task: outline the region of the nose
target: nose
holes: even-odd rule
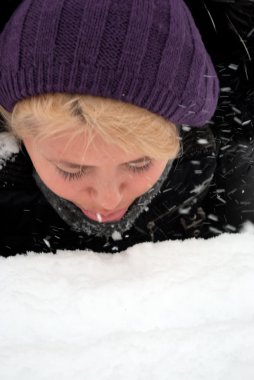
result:
[[[123,186],[116,183],[112,181],[111,182],[107,181],[107,183],[98,183],[97,186],[92,188],[90,193],[95,207],[101,211],[106,210],[104,211],[109,211],[117,209],[118,205],[120,205],[123,197]]]

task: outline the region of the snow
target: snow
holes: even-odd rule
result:
[[[120,232],[116,231],[115,230],[112,234],[112,238],[115,242],[116,241],[122,240],[122,236]]]
[[[5,164],[5,162],[13,157],[13,155],[18,153],[19,151],[19,147],[16,138],[9,133],[7,132],[2,132],[0,135],[0,170],[2,169]]]
[[[227,234],[208,240],[169,241],[155,244],[149,243],[137,245],[124,252],[112,255],[77,251],[73,252],[61,251],[54,255],[30,253],[7,258],[0,258],[0,367],[1,379],[8,380],[69,380],[78,379],[101,380],[188,380],[252,380],[254,376],[254,227],[249,224],[241,234]]]

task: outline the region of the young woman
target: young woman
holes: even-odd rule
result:
[[[219,95],[219,83],[216,72],[189,10],[182,0],[139,1],[135,0],[66,1],[36,0],[23,0],[0,34],[0,98],[1,112],[4,120],[2,129],[14,136],[20,144],[20,152],[5,162],[0,173],[0,205],[2,221],[0,251],[3,256],[30,251],[47,252],[59,249],[89,249],[99,252],[117,252],[140,242],[187,238],[195,236],[209,237],[224,231],[237,231],[242,223],[222,220],[225,214],[217,200],[225,207],[222,190],[216,187],[216,166],[220,165],[220,153],[210,126],[220,119],[213,119]]]

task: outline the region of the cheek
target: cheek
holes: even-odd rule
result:
[[[130,191],[131,192],[135,192],[139,195],[141,195],[146,192],[154,186],[161,176],[166,165],[161,165],[151,169],[146,173],[145,172],[140,175],[136,175],[132,176],[132,180],[128,187]]]
[[[45,160],[38,152],[37,146],[34,147],[33,143],[28,139],[24,139],[24,144],[32,162],[35,169],[37,173],[45,185],[53,192],[63,198],[70,199],[76,191],[76,187],[69,182],[64,180],[57,172],[54,166]]]
[[[141,195],[142,194],[146,192],[153,186],[154,182],[153,178],[151,175],[147,174],[143,174],[142,176],[136,176],[134,177],[132,182],[129,187],[131,188],[129,189],[135,191]]]
[[[35,163],[34,161],[34,166],[37,173],[46,186],[53,192],[59,196],[63,198],[70,199],[76,196],[74,195],[79,192],[79,188],[78,183],[74,184],[70,182],[65,180],[59,175],[54,167],[50,165],[46,164],[40,164],[39,162]]]
[[[167,162],[160,162],[154,166],[149,172],[150,173],[144,174],[143,178],[144,176],[144,181],[149,188],[153,187],[155,184],[160,178],[166,166]]]
[[[47,181],[46,185],[56,194],[61,197],[69,200],[73,200],[77,198],[82,191],[82,189],[79,181],[73,182],[68,181],[63,179],[56,173],[53,177],[53,175],[48,178]]]

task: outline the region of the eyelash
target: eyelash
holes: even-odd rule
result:
[[[84,176],[86,175],[87,171],[86,169],[82,169],[78,172],[74,173],[70,173],[63,170],[56,166],[57,167],[55,167],[58,173],[59,174],[66,180],[70,181],[74,180],[78,180]],[[152,165],[152,160],[148,160],[143,166],[139,167],[131,166],[127,166],[128,170],[129,170],[135,174],[139,174],[149,170]]]
[[[69,180],[69,181],[73,180],[77,180],[84,176],[86,174],[86,170],[84,169],[83,169],[78,172],[74,173],[70,173],[63,170],[58,167],[56,167],[57,172],[65,179],[63,180]]]

